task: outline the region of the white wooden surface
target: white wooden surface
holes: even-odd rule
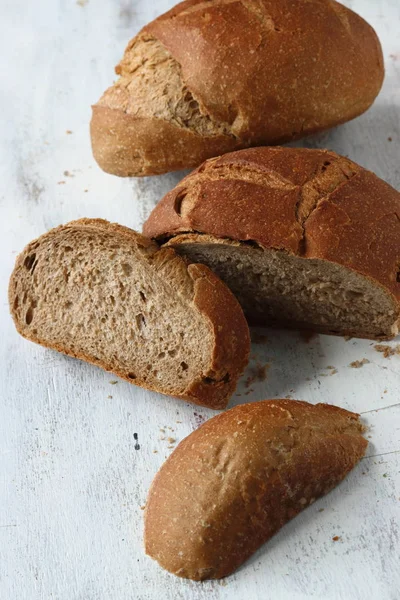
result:
[[[242,568],[223,582],[189,583],[163,572],[142,550],[143,506],[153,476],[171,450],[159,429],[168,426],[167,434],[179,441],[213,413],[130,386],[93,367],[37,347],[17,336],[8,313],[6,287],[15,256],[29,240],[51,227],[81,216],[104,217],[138,229],[156,202],[183,174],[125,181],[102,173],[91,158],[88,130],[90,107],[113,78],[113,69],[130,37],[146,22],[172,5],[173,1],[125,0],[1,0],[0,39],[0,111],[2,122],[0,145],[1,298],[0,417],[0,598],[6,600],[173,600],[288,599],[398,600],[400,596],[400,354],[385,359],[370,342],[315,336],[308,344],[296,333],[267,331],[268,341],[253,346],[253,363],[270,364],[268,379],[247,385],[245,375],[231,404],[272,397],[292,396],[313,402],[328,401],[363,413],[371,428],[368,456],[338,489],[296,518]],[[329,147],[353,158],[400,189],[400,37],[400,5],[398,0],[348,0],[347,4],[367,18],[377,30],[383,43],[387,74],[383,90],[374,107],[360,119],[305,142],[309,146]],[[359,369],[348,367],[351,362],[367,358],[370,362]]]

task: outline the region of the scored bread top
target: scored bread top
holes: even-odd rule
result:
[[[30,243],[18,257],[9,285],[9,299],[11,312],[18,332],[30,340],[100,366],[135,384],[179,397],[216,409],[225,407],[247,362],[249,353],[249,331],[242,310],[231,292],[205,265],[189,264],[171,249],[160,249],[156,243],[128,228],[99,219],[81,219],[56,228]],[[118,261],[110,261],[109,266],[89,262],[97,252],[99,260],[110,243],[123,252],[126,247],[129,260],[140,262],[145,272],[170,281],[169,291],[181,299],[180,306],[193,310],[200,326],[204,326],[204,336],[210,339],[207,355],[196,363],[196,355],[189,361],[199,365],[205,363],[204,371],[199,367],[193,369],[193,377],[184,385],[177,380],[172,390],[169,380],[172,374],[165,372],[164,382],[162,362],[155,366],[161,376],[148,380],[144,372],[136,372],[135,365],[128,364],[122,354],[103,351],[108,336],[101,333],[107,329],[107,318],[101,319],[103,312],[111,313],[114,319],[121,320],[120,311],[124,311],[127,323],[136,323],[137,313],[128,314],[130,294],[118,296],[118,305],[114,311],[115,297],[124,286],[117,278]],[[83,341],[66,336],[55,339],[46,329],[48,320],[56,318],[62,323],[71,322],[79,332],[90,316],[99,330],[94,347]],[[54,303],[59,302],[59,312],[47,317],[46,302],[51,302],[52,286],[57,276],[66,283],[66,298],[57,288]],[[73,256],[70,267],[48,260],[46,248],[63,248],[67,243],[68,256]],[[110,269],[112,289],[105,288],[106,284],[96,284],[102,270]],[[88,260],[86,270],[78,275],[75,266],[82,259],[74,258],[76,250]],[[153,336],[165,336],[164,332],[148,331],[140,343],[150,344]],[[88,234],[94,238],[92,256],[83,241]],[[88,298],[76,313],[73,298],[83,299],[86,291]],[[144,298],[143,314],[157,302],[154,296],[148,304]],[[112,306],[101,308],[100,303],[105,302],[111,292]],[[44,316],[44,321],[35,322],[34,314],[40,311]],[[125,268],[125,283],[129,286],[130,265]],[[153,296],[157,295],[157,289],[150,289]],[[139,293],[133,283],[132,293]],[[120,346],[126,343],[125,338],[120,340]],[[82,293],[74,294],[78,286]],[[159,285],[161,294],[166,292]],[[80,314],[86,308],[86,314]]]
[[[382,86],[384,71],[382,50],[375,32],[360,16],[333,0],[187,0],[147,25],[129,43],[116,71],[120,77],[93,107],[91,131],[94,156],[103,170],[121,176],[154,174],[196,166],[207,158],[229,151],[253,145],[282,143],[351,120],[369,108]]]
[[[207,161],[184,179],[162,199],[150,215],[143,228],[145,235],[161,240],[166,240],[180,234],[193,232],[255,244],[265,248],[281,249],[300,257],[324,259],[352,269],[382,285],[400,300],[400,193],[375,175],[348,159],[326,150],[313,150],[298,148],[261,147],[234,152]]]
[[[179,444],[157,474],[151,486],[146,504],[145,523],[145,551],[164,568],[178,576],[197,580],[224,577],[233,571],[295,515],[338,484],[364,455],[368,442],[363,436],[364,429],[356,414],[334,406],[323,404],[314,405],[293,400],[271,400],[238,406],[209,420]]]
[[[366,110],[381,88],[383,77],[383,58],[379,41],[372,27],[353,11],[333,0],[226,0],[188,0],[179,4],[143,28],[144,34],[153,36],[163,44],[181,66],[183,78],[192,94],[215,123],[224,123],[228,131],[243,142],[256,145],[268,139],[272,143],[301,136],[309,132],[347,119]]]

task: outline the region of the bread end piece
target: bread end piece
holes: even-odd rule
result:
[[[360,423],[358,415],[337,407],[325,404],[314,405],[294,400],[270,400],[238,406],[211,419],[181,442],[156,475],[149,492],[145,515],[145,549],[147,554],[159,562],[160,566],[178,576],[194,580],[217,579],[230,575],[286,523],[319,497],[327,493],[342,481],[364,455],[368,444],[363,436],[364,426]]]

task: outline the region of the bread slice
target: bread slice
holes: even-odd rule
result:
[[[380,90],[384,75],[382,50],[376,33],[361,17],[342,5],[332,0],[187,0],[145,26],[129,43],[116,71],[119,77],[94,106],[91,124],[91,137],[94,157],[103,170],[119,176],[143,176],[197,166],[205,159],[235,149],[258,145],[283,143],[339,124],[354,118],[369,108]]]
[[[206,266],[194,264],[189,265],[171,249],[159,249],[156,244],[130,229],[98,219],[82,219],[54,229],[29,244],[18,258],[10,281],[9,298],[12,315],[18,332],[32,341],[99,366],[135,384],[215,409],[225,407],[247,362],[249,353],[249,332],[241,308],[227,287]]]
[[[175,575],[193,580],[216,579],[227,576],[235,570],[286,523],[319,497],[327,493],[341,481],[364,455],[368,443],[362,434],[364,429],[356,414],[325,404],[314,405],[292,400],[271,400],[238,406],[209,420],[180,443],[158,472],[149,491],[145,515],[145,548],[147,554],[158,561],[161,566]]]
[[[190,260],[205,263],[227,283],[239,300],[250,323],[265,325],[271,324],[310,329],[324,333],[375,339],[391,339],[399,333],[400,312],[400,194],[386,183],[350,160],[328,151],[296,148],[257,148],[232,153],[207,162],[183,180],[156,206],[143,228],[144,234],[165,242]]]

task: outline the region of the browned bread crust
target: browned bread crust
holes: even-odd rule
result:
[[[34,342],[101,367],[134,384],[163,393],[168,393],[186,400],[215,409],[225,408],[248,361],[250,343],[248,327],[241,308],[231,292],[206,266],[198,264],[189,265],[171,249],[159,249],[157,244],[128,228],[117,224],[113,224],[101,219],[81,219],[53,229],[29,244],[18,257],[9,283],[9,300],[11,313],[18,332],[26,338]],[[74,351],[69,343],[64,340],[48,342],[44,333],[33,321],[27,323],[26,314],[30,298],[37,303],[34,280],[26,282],[27,270],[33,274],[35,266],[34,259],[39,254],[42,242],[59,245],[65,233],[84,231],[110,236],[118,243],[128,242],[133,252],[141,255],[148,263],[149,270],[163,270],[164,277],[170,277],[176,287],[176,291],[186,299],[188,306],[192,303],[204,318],[205,326],[210,327],[213,343],[207,372],[198,374],[189,384],[183,393],[166,392],[161,378],[159,385],[151,385],[138,374],[133,381],[130,371],[136,371],[135,365],[120,365],[110,355],[108,360],[97,359],[94,352]],[[59,269],[59,265],[53,265],[53,269]],[[52,275],[50,265],[48,276]],[[99,337],[98,345],[103,343]]]
[[[92,145],[95,158],[105,171],[122,176],[155,174],[199,165],[206,158],[240,148],[265,144],[278,144],[334,126],[354,118],[369,108],[380,90],[384,75],[382,50],[375,32],[360,16],[333,0],[191,0],[181,3],[148,25],[130,42],[116,71],[121,77],[94,106],[91,125]],[[155,44],[161,54],[153,65],[143,49],[146,44]],[[143,76],[149,91],[136,95],[131,85]],[[155,69],[161,77],[165,70],[165,84],[158,88],[150,82]],[[169,109],[164,113],[158,104],[152,112],[148,106],[156,98]],[[167,64],[172,70],[174,83],[166,72]],[[178,105],[187,112],[181,120]]]
[[[292,400],[272,400],[238,406],[211,419],[181,442],[156,475],[148,495],[145,517],[145,552],[158,561],[161,566],[178,576],[196,580],[225,577],[234,571],[287,522],[322,495],[327,493],[342,480],[364,455],[368,443],[362,435],[363,428],[356,414],[325,404],[313,405]]]
[[[330,151],[289,148],[269,148],[265,147],[238,151],[207,161],[170,191],[155,208],[142,228],[146,235],[164,241],[169,239],[172,246],[190,240],[190,233],[211,236],[222,243],[231,240],[284,251],[292,255],[308,259],[321,259],[340,265],[364,276],[376,285],[382,286],[393,299],[393,311],[399,313],[400,287],[400,194],[384,181],[355,163]]]

